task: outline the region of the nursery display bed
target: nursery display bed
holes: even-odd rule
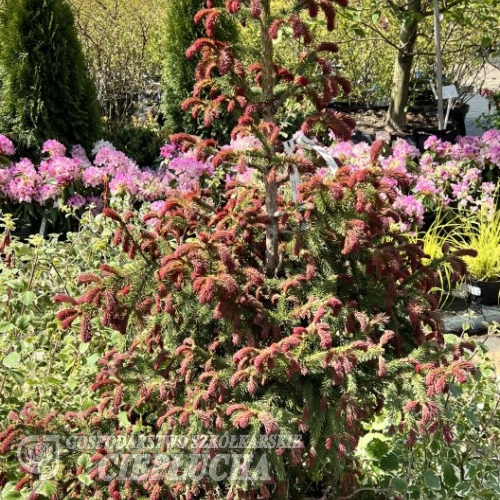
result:
[[[487,332],[487,325],[491,324],[495,322],[500,323],[500,306],[485,306],[472,304],[468,305],[464,302],[456,301],[448,308],[441,312],[447,333],[461,334],[464,330],[469,334],[479,335]]]

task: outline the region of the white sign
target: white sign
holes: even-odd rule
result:
[[[442,90],[443,98],[444,99],[451,99],[456,98],[459,96],[458,91],[455,85],[451,85],[447,86],[443,86]]]
[[[478,287],[476,287],[469,285],[467,287],[469,294],[476,297],[480,297],[481,295],[481,289]]]

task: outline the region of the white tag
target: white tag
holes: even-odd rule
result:
[[[470,285],[467,285],[467,289],[470,295],[477,296],[475,297],[480,297],[481,295],[481,290],[479,287],[475,287]]]
[[[321,147],[316,145],[312,140],[308,138],[301,132],[297,136],[295,140],[298,145],[306,149],[312,150],[319,154],[326,162],[329,166],[333,173],[336,173],[339,167],[334,159],[325,149]]]
[[[298,187],[300,183],[299,175],[297,167],[295,165],[292,167],[292,171],[290,174],[290,182],[292,199],[294,203],[296,203],[298,198]]]
[[[442,91],[443,100],[444,99],[450,99],[457,98],[458,96],[458,91],[455,85],[451,85],[447,86],[443,86]]]

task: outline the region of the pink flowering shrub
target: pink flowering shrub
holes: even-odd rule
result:
[[[74,146],[69,154],[63,145],[54,140],[47,141],[42,148],[44,159],[36,166],[26,157],[15,162],[8,159],[16,153],[12,142],[6,137],[0,135],[0,154],[5,168],[0,168],[0,194],[13,212],[20,205],[34,205],[43,212],[64,205],[80,209],[95,205],[100,210],[109,197],[129,197],[131,202],[156,202],[167,199],[174,189],[187,193],[229,181],[251,182],[256,172],[242,161],[222,170],[214,168],[214,162],[200,157],[195,147],[181,146],[176,137],[160,149],[162,163],[158,170],[143,169],[107,141],[97,142],[89,159],[82,147]],[[394,178],[402,179],[397,187],[399,195],[394,206],[403,212],[410,222],[404,229],[422,225],[425,213],[448,207],[475,210],[482,206],[492,208],[500,164],[500,130],[489,130],[480,137],[463,137],[455,145],[431,136],[425,145],[426,150],[422,155],[415,147],[400,139],[390,146],[381,144],[380,166],[387,175],[381,179],[388,186],[396,188]],[[356,144],[350,141],[333,142],[328,151],[341,165],[349,167],[354,172],[371,167],[373,160],[370,146],[364,143]],[[227,151],[243,152],[250,157],[258,152],[260,142],[254,136],[249,135],[234,137],[229,144],[216,149],[222,155]],[[295,154],[306,161],[310,152],[298,148]],[[329,175],[329,168],[318,169],[318,174]]]
[[[108,197],[130,197],[132,202],[153,202],[166,199],[173,188],[184,192],[196,190],[205,178],[212,178],[214,172],[210,163],[198,160],[191,151],[182,151],[176,146],[169,144],[164,145],[161,151],[163,161],[160,170],[140,169],[137,164],[123,153],[116,150],[111,143],[103,141],[97,142],[92,152],[93,160],[88,158],[82,147],[74,146],[70,154],[64,145],[54,140],[49,140],[42,146],[43,160],[37,165],[25,157],[16,161],[11,158],[15,152],[13,144],[7,137],[0,135],[0,153],[4,167],[0,169],[0,196],[3,208],[10,212],[19,213],[18,208],[36,207],[29,213],[38,212],[45,216],[51,211],[65,205],[79,209],[95,205],[100,210]]]
[[[422,154],[414,147],[403,140],[398,140],[382,154],[381,167],[388,172],[397,172],[406,182],[409,188],[399,189],[399,196],[395,203],[395,207],[402,210],[417,225],[422,224],[425,212],[431,212],[450,207],[475,211],[480,207],[493,208],[494,204],[493,197],[500,167],[500,131],[495,129],[486,132],[480,137],[461,137],[455,145],[432,136],[425,143],[426,151]],[[371,163],[370,148],[367,144],[354,144],[350,142],[335,142],[330,148],[330,154],[342,164],[349,167],[354,171],[368,167]]]

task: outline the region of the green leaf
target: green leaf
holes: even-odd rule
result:
[[[389,445],[377,438],[375,438],[370,441],[366,447],[367,453],[372,457],[376,459],[380,458],[387,454],[389,450]]]
[[[404,479],[398,478],[393,478],[392,480],[392,484],[393,488],[396,492],[401,493],[406,492],[408,487],[407,483]]]
[[[460,478],[458,469],[456,469],[453,465],[448,462],[445,462],[442,467],[443,475],[443,481],[445,485],[453,488],[458,483]]]
[[[48,498],[51,498],[56,492],[56,487],[54,483],[50,481],[43,481],[39,487],[37,491],[39,493],[44,496]]]
[[[7,321],[3,321],[1,322],[0,323],[0,333],[7,333],[12,332],[16,328],[15,324],[12,323]]]
[[[101,356],[97,353],[95,353],[88,358],[87,359],[87,365],[90,366],[94,365],[97,363]]]
[[[16,500],[20,498],[21,498],[21,494],[19,491],[15,490],[11,490],[9,491],[3,492],[2,497],[3,500]]]
[[[23,305],[28,306],[32,305],[35,301],[36,300],[36,296],[34,292],[30,291],[25,291],[18,296],[20,300]]]
[[[89,486],[91,483],[92,485],[92,480],[88,474],[80,474],[79,476],[78,474],[78,478],[85,486]]]
[[[476,427],[479,426],[479,423],[474,412],[470,409],[466,409],[464,412],[465,415],[472,425]]]
[[[81,454],[77,461],[77,464],[85,469],[90,465],[90,456],[87,454]]]
[[[6,368],[16,368],[20,363],[21,359],[20,354],[14,351],[6,356],[3,360],[2,363]]]
[[[372,15],[372,22],[375,24],[379,21],[380,17],[380,13],[377,12]]]
[[[392,471],[398,468],[399,466],[400,460],[399,456],[394,453],[395,452],[391,452],[382,457],[380,461],[379,465],[382,470],[387,471]]]
[[[130,425],[130,423],[128,419],[127,412],[123,411],[118,413],[118,420],[121,427],[126,428]]]
[[[450,392],[455,398],[456,398],[460,397],[462,393],[462,389],[458,386],[456,384],[450,383],[448,384]]]
[[[423,476],[424,482],[426,486],[432,489],[440,489],[441,485],[441,483],[440,479],[432,470],[428,469],[424,474]]]

